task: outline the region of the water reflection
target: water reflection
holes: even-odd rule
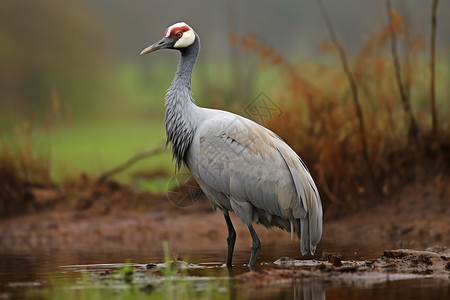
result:
[[[322,300],[326,299],[326,295],[324,286],[316,283],[310,282],[309,283],[305,282],[303,285],[303,294],[302,292],[303,298],[300,299],[307,300]]]
[[[197,290],[210,291],[212,286],[218,294],[206,294],[209,296],[213,295],[228,299],[290,299],[319,300],[326,299],[326,288],[330,286],[321,281],[308,280],[292,282],[288,281],[280,282],[264,282],[244,283],[236,279],[235,274],[249,273],[249,268],[245,265],[236,265],[231,268],[228,268],[222,264],[181,264],[180,267],[185,268],[184,276],[175,278],[170,276],[166,277],[159,272],[159,268],[164,268],[167,266],[163,263],[152,265],[151,270],[143,264],[106,264],[62,266],[62,270],[73,272],[87,272],[93,274],[112,274],[113,270],[117,270],[125,265],[133,266],[138,270],[132,280],[134,284],[140,286],[141,291],[147,292],[146,287],[151,286],[156,282],[186,288],[186,287]],[[116,285],[118,289],[123,289],[122,283],[116,284],[108,282],[108,288],[112,288]],[[258,269],[261,271],[267,270],[272,266],[264,266]],[[97,280],[102,276],[89,276]],[[160,284],[158,289],[164,289]],[[176,298],[180,296],[175,293]],[[143,279],[142,274],[146,274]],[[196,284],[191,285],[192,281]],[[184,285],[182,282],[188,282]]]
[[[240,290],[240,294],[242,296],[246,299],[291,299],[314,300],[320,300],[327,299],[326,294],[326,284],[320,282],[306,281],[299,281],[292,283],[282,283],[274,282],[268,285],[257,287],[245,285],[238,285],[237,289]],[[239,293],[235,291],[235,295]]]
[[[368,299],[450,299],[450,286],[449,281],[439,281],[427,279],[419,279],[390,281],[386,279],[370,282],[362,280],[345,281],[333,280],[314,280],[306,278],[293,282],[289,280],[274,282],[254,283],[250,284],[238,282],[234,278],[250,271],[246,265],[248,261],[249,249],[245,247],[237,248],[234,259],[235,264],[231,270],[223,266],[226,248],[219,250],[215,247],[208,249],[206,245],[201,245],[201,251],[197,249],[187,254],[188,260],[196,267],[188,268],[186,282],[196,282],[193,286],[197,289],[204,289],[209,286],[209,282],[217,281],[214,285],[224,298],[235,299],[247,298],[252,299],[333,299],[361,298]],[[8,295],[12,298],[18,298],[25,287],[37,284],[45,285],[50,278],[63,279],[68,279],[75,284],[80,277],[80,273],[87,272],[91,273],[118,270],[128,259],[146,275],[141,279],[144,287],[141,292],[147,293],[154,290],[144,288],[152,285],[155,278],[161,282],[161,274],[146,278],[150,272],[146,268],[147,263],[155,263],[164,261],[164,255],[161,246],[157,245],[152,249],[115,249],[92,251],[92,248],[84,249],[54,249],[10,252],[0,248],[0,294]],[[300,258],[297,246],[272,245],[269,242],[260,254],[260,261],[269,262],[269,266],[262,264],[260,272],[274,266],[270,263],[284,256]],[[374,258],[382,252],[375,247],[368,249],[358,249],[335,246],[346,259]],[[322,244],[328,250],[333,250],[330,245]],[[121,297],[116,295],[108,298],[116,299]]]
[[[242,282],[234,279],[240,275],[248,274],[248,267],[243,264],[239,264],[230,269],[219,263],[191,264],[185,264],[186,271],[182,277],[165,277],[159,270],[164,264],[156,264],[150,268],[145,264],[130,264],[135,270],[131,285],[127,285],[124,281],[113,276],[109,276],[109,281],[105,282],[105,274],[113,274],[128,264],[120,263],[87,264],[71,265],[60,265],[54,270],[50,272],[49,253],[34,258],[43,259],[42,268],[37,268],[36,264],[31,257],[22,257],[18,255],[1,256],[2,269],[7,266],[11,270],[16,266],[13,279],[9,278],[6,284],[4,279],[8,278],[3,274],[0,293],[11,298],[19,298],[23,295],[27,294],[25,288],[33,288],[34,283],[38,287],[40,282],[44,287],[51,277],[53,284],[67,284],[67,278],[72,286],[68,290],[86,290],[86,297],[80,297],[76,299],[90,299],[88,291],[101,289],[101,294],[110,299],[121,299],[123,293],[128,289],[133,289],[133,293],[142,293],[153,296],[164,291],[177,298],[177,288],[192,289],[201,294],[203,299],[219,295],[221,299],[311,299],[315,300],[354,299],[450,299],[450,287],[449,280],[414,279],[389,281],[389,275],[382,281],[343,280],[338,278],[332,279],[305,278],[293,282],[288,279],[271,282],[260,282],[256,281]],[[269,272],[272,265],[260,266],[260,272]],[[89,273],[88,281],[79,281],[83,274]],[[53,286],[54,290],[63,289],[67,290],[68,286]]]

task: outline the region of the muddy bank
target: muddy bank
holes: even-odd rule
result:
[[[32,187],[28,188],[30,209],[29,213],[0,220],[0,244],[3,251],[29,251],[47,249],[75,249],[80,248],[95,251],[114,249],[118,251],[127,247],[142,249],[161,248],[162,242],[167,240],[171,248],[182,254],[202,251],[206,244],[209,250],[226,252],[226,240],[227,230],[222,214],[213,212],[211,206],[206,198],[189,187],[177,191],[173,194],[156,194],[127,187],[111,181],[97,184],[84,177],[79,183],[62,187]],[[437,176],[432,178],[423,178],[408,185],[402,190],[352,214],[345,214],[340,217],[330,216],[325,212],[323,236],[317,253],[333,251],[342,247],[355,254],[362,248],[368,249],[375,244],[374,255],[378,255],[382,249],[408,248],[422,250],[435,245],[450,246],[450,178],[443,176]],[[267,230],[260,226],[255,226],[263,244],[262,259],[264,258],[264,250],[269,248],[282,256],[287,246],[300,257],[298,241],[289,242],[291,235],[278,229]],[[247,229],[233,214],[232,219],[237,231],[236,250],[249,251],[251,239]],[[344,257],[344,261],[355,257]]]
[[[332,282],[339,285],[369,285],[388,281],[426,278],[447,281],[450,285],[450,249],[442,247],[440,248],[433,248],[426,251],[419,251],[406,249],[392,250],[388,250],[384,251],[383,255],[376,259],[359,261],[351,260],[345,261],[340,258],[338,254],[331,254],[326,257],[327,261],[313,260],[297,260],[286,257],[281,258],[274,262],[273,266],[264,268],[257,272],[250,272],[235,276],[238,281],[254,286],[261,286],[275,284],[289,284],[293,281],[300,280],[313,280],[316,282]]]
[[[343,299],[350,289],[357,299],[364,298],[371,289],[383,286],[379,299],[384,299],[387,292],[394,299],[403,299],[420,292],[427,298],[429,291],[438,289],[438,298],[446,298],[450,284],[450,223],[449,212],[450,179],[442,176],[410,184],[400,192],[380,200],[355,212],[331,216],[325,211],[323,236],[314,256],[301,256],[298,240],[290,241],[290,234],[277,229],[268,230],[260,226],[254,226],[263,245],[257,262],[258,272],[249,272],[247,264],[250,254],[251,237],[246,226],[231,213],[237,236],[231,277],[223,265],[225,260],[227,228],[222,214],[213,211],[207,199],[188,187],[170,194],[153,194],[111,182],[94,184],[87,179],[83,183],[59,187],[31,186],[27,189],[29,210],[26,214],[11,216],[0,221],[0,281],[6,282],[0,288],[6,289],[8,295],[12,295],[28,284],[37,284],[45,290],[49,274],[61,276],[76,276],[85,271],[92,274],[88,282],[76,283],[72,286],[84,290],[88,287],[114,293],[130,286],[113,276],[130,260],[135,268],[132,286],[145,293],[159,293],[172,284],[171,277],[164,277],[158,267],[164,265],[163,241],[167,241],[171,255],[178,264],[181,257],[189,268],[187,277],[180,280],[205,290],[223,290],[231,295],[240,294],[252,299],[268,298],[269,294],[276,298],[295,298],[302,294],[304,299],[334,299]],[[215,280],[217,275],[217,289],[204,288]],[[429,286],[422,291],[423,286],[415,286],[425,281]]]

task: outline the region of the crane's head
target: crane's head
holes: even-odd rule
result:
[[[197,36],[193,30],[190,26],[183,22],[179,22],[168,27],[165,31],[165,36],[161,40],[146,48],[139,54],[142,55],[153,52],[160,49],[176,49],[181,50],[190,46],[193,44],[197,37]]]

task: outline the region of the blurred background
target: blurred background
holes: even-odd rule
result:
[[[202,48],[193,75],[193,92],[197,105],[232,111],[261,123],[282,137],[304,160],[318,186],[324,209],[324,233],[314,259],[363,260],[387,257],[385,249],[427,249],[426,254],[402,262],[410,268],[406,278],[424,277],[394,284],[392,275],[384,286],[375,275],[375,283],[363,279],[347,281],[324,279],[328,285],[321,287],[316,280],[307,280],[298,287],[284,283],[289,273],[279,273],[283,280],[271,280],[271,285],[254,285],[258,296],[271,297],[278,281],[282,297],[314,294],[316,288],[329,299],[344,299],[353,289],[357,298],[380,295],[379,299],[431,298],[449,298],[448,283],[429,258],[431,251],[448,250],[450,232],[450,0],[337,0],[242,0],[128,1],[112,0],[0,0],[0,298],[77,299],[99,299],[77,280],[90,264],[97,277],[82,276],[88,283],[102,281],[109,291],[110,281],[103,282],[103,263],[121,272],[127,282],[130,267],[118,262],[156,263],[169,260],[168,245],[173,259],[205,264],[208,272],[194,273],[195,289],[224,290],[200,282],[198,275],[211,278],[210,267],[217,263],[220,271],[225,258],[227,229],[221,216],[212,213],[210,204],[190,181],[186,169],[176,175],[169,148],[165,152],[164,97],[176,71],[179,55],[176,51],[161,51],[140,57],[140,51],[162,38],[166,27],[185,20],[200,35]],[[298,241],[289,241],[289,233],[255,228],[263,243],[259,261],[270,264],[280,258],[300,258]],[[236,276],[246,271],[251,238],[245,225],[231,213],[238,237],[234,258]],[[156,286],[131,283],[129,290],[112,288],[115,297],[134,297],[159,293],[159,278]],[[154,153],[119,172],[107,173],[137,154]],[[45,291],[47,286],[62,284],[52,280],[55,275],[64,282],[57,297]],[[186,290],[170,278],[168,290]],[[396,267],[389,262],[385,270],[392,273]],[[342,274],[353,273],[345,265]],[[98,185],[101,175],[110,175]],[[319,267],[326,275],[332,269]],[[267,113],[255,115],[257,108]]]
[[[413,0],[392,0],[392,9],[388,9],[384,1],[358,0],[324,1],[333,29],[345,55],[359,95],[352,94],[349,78],[343,71],[337,44],[333,42],[317,1],[310,0],[294,1],[208,1],[204,0],[168,1],[71,0],[61,1],[1,0],[0,7],[0,142],[4,170],[8,160],[17,166],[18,176],[32,182],[50,182],[63,183],[84,174],[95,177],[123,162],[138,152],[164,143],[164,95],[173,77],[179,56],[176,52],[164,51],[143,57],[138,52],[163,36],[165,28],[178,21],[184,21],[191,25],[201,37],[202,49],[193,77],[194,97],[199,105],[230,110],[245,116],[245,108],[262,92],[281,110],[282,116],[271,118],[264,124],[284,138],[306,161],[326,198],[341,204],[351,200],[355,190],[361,198],[371,189],[387,193],[405,177],[412,162],[434,160],[432,153],[440,153],[449,131],[450,2],[441,0],[437,11],[435,93],[437,128],[433,129],[430,105],[431,1]],[[175,168],[167,151],[143,161],[117,175],[119,181],[142,188],[157,191],[165,190]],[[404,108],[405,101],[411,105],[411,115]],[[393,35],[396,39],[396,53],[392,49]],[[394,65],[393,54],[398,56],[399,66]],[[401,83],[397,82],[397,70],[401,76]],[[411,122],[418,126],[411,130]]]

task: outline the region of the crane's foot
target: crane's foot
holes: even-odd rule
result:
[[[261,243],[252,225],[251,224],[248,226],[253,242],[251,248],[251,254],[249,262],[249,267],[251,271],[256,271],[256,261],[260,251],[261,247]]]
[[[228,213],[227,211],[224,215],[227,225],[228,230],[227,245],[228,245],[227,252],[226,263],[227,267],[231,267],[232,266],[232,262],[234,247],[235,246],[236,234],[235,230],[233,226],[230,218]]]

